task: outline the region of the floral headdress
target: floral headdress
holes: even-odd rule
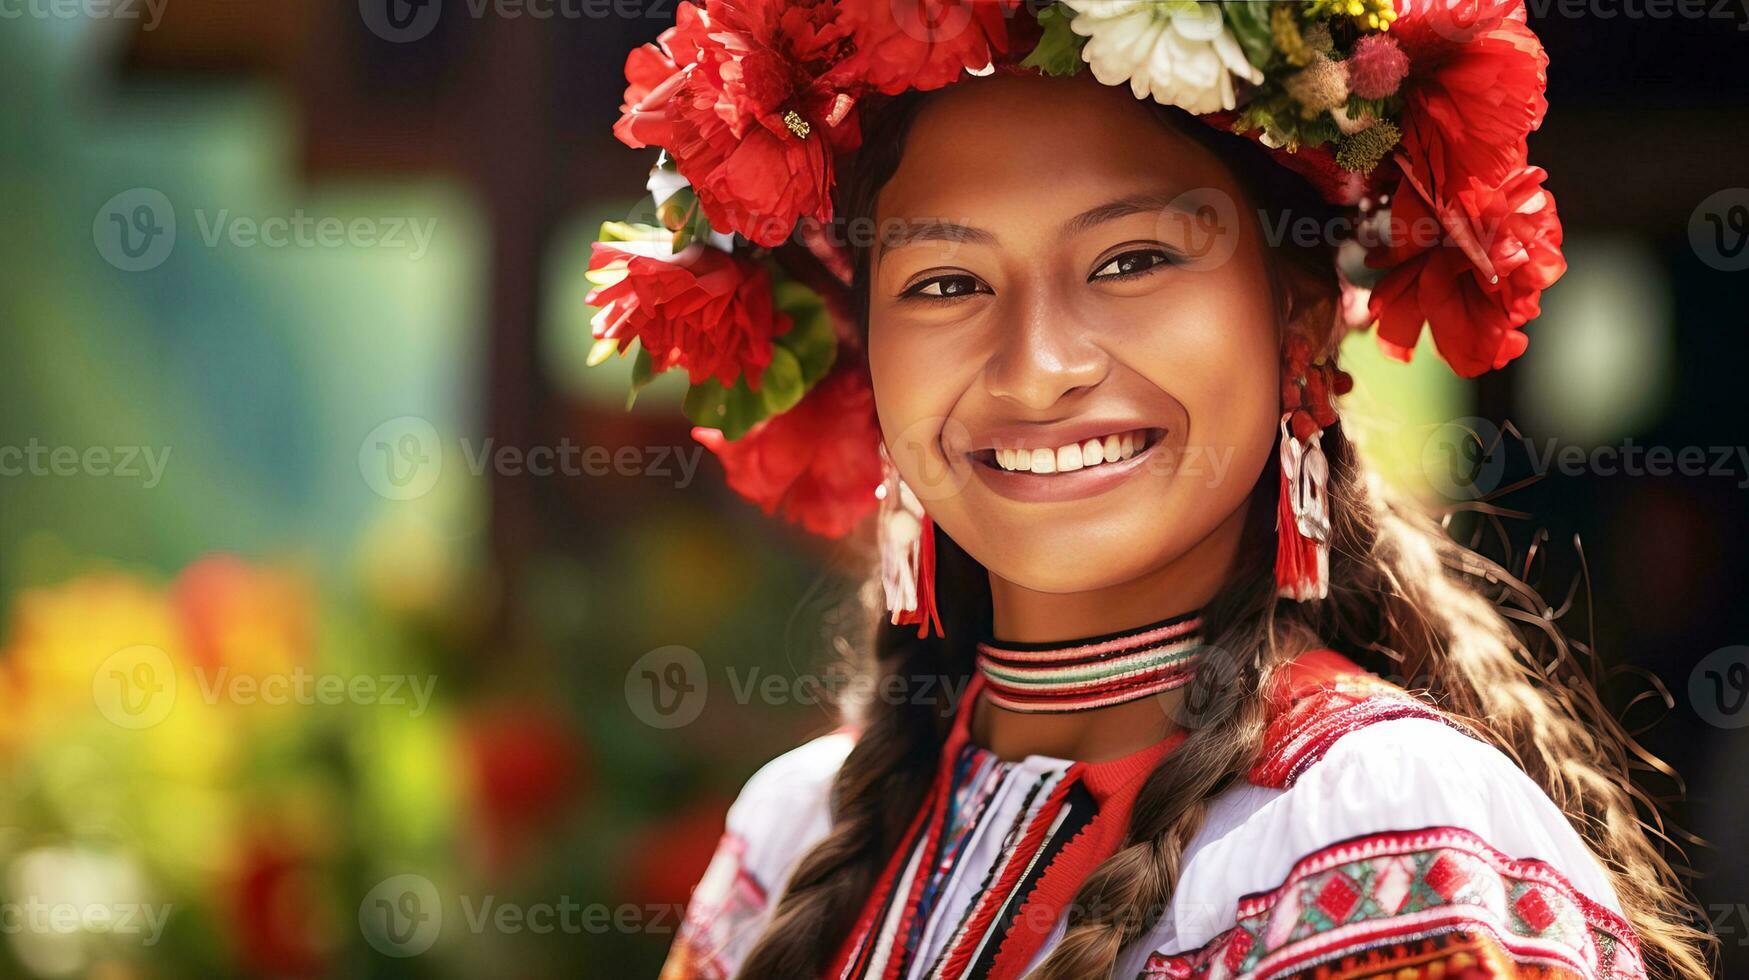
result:
[[[859,342],[846,321],[849,258],[828,237],[836,169],[860,144],[858,109],[870,97],[937,88],[997,69],[1069,76],[1081,71],[1255,140],[1333,204],[1355,208],[1357,234],[1339,250],[1347,328],[1373,327],[1385,352],[1406,361],[1426,324],[1440,356],[1466,378],[1503,365],[1526,349],[1521,327],[1539,313],[1540,293],[1564,272],[1560,226],[1541,169],[1527,165],[1526,139],[1543,118],[1546,57],[1519,0],[1025,0],[697,0],[679,5],[676,25],[628,57],[620,141],[664,151],[649,181],[661,227],[609,223],[590,260],[596,362],[636,349],[634,390],[666,370],[684,370],[691,384],[684,402],[696,438],[722,459],[730,485],[748,500],[822,535],[843,536],[876,507],[882,479],[881,440]],[[1327,403],[1293,416],[1293,427],[1326,425]]]

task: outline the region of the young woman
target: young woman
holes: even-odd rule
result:
[[[817,531],[840,536],[877,505],[886,605],[842,729],[771,761],[742,790],[664,977],[1706,977],[1705,948],[1626,776],[1633,746],[1554,635],[1530,644],[1506,613],[1540,615],[1542,603],[1370,477],[1337,418],[1335,348],[1347,328],[1376,322],[1380,342],[1405,358],[1426,321],[1444,358],[1470,376],[1515,357],[1542,289],[1561,273],[1559,223],[1523,144],[1541,119],[1544,58],[1516,3],[1151,3],[1075,0],[1053,6],[918,0],[682,5],[677,26],[631,58],[622,140],[667,151],[651,180],[666,230],[614,228],[593,262],[601,351],[639,349],[638,378],[685,368],[688,410],[740,493]]]

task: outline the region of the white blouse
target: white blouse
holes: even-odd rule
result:
[[[1247,781],[1218,795],[1184,854],[1178,886],[1147,939],[1126,952],[1114,976],[1128,978],[1298,977],[1323,966],[1367,965],[1366,975],[1438,976],[1470,962],[1513,976],[1520,966],[1540,968],[1539,976],[1609,980],[1644,977],[1638,949],[1606,874],[1560,809],[1505,755],[1411,698],[1370,679],[1362,695],[1329,699],[1271,727],[1264,760]],[[1069,785],[1072,762],[1039,756],[1008,763],[969,742],[958,748],[944,821],[926,858],[923,846],[887,871],[894,897],[865,913],[861,950],[840,958],[840,977],[1020,976],[1015,958],[1001,959],[1004,917],[1029,909],[1019,897],[1082,830],[1093,834],[1093,800]],[[806,851],[829,831],[829,786],[854,742],[850,733],[820,737],[771,761],[752,777],[729,812],[723,842],[695,893],[663,978],[714,978],[732,976],[763,929],[786,878]],[[1030,970],[1060,940],[1065,924],[1059,917],[1046,939],[1025,960]],[[1011,907],[989,896],[1006,889],[1018,896]],[[1049,822],[1036,819],[1057,800]]]

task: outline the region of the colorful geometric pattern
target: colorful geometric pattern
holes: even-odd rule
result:
[[[1193,612],[1132,630],[1122,631],[1069,644],[986,642],[977,645],[977,664],[987,683],[986,696],[997,706],[1019,712],[1060,712],[1084,710],[1139,700],[1189,683],[1204,649],[1199,636],[1201,617]]]
[[[724,954],[763,927],[768,891],[746,871],[744,862],[745,840],[731,832],[724,834],[703,877],[695,888],[683,922],[660,975],[660,980],[725,980],[733,972]]]
[[[1388,976],[1408,980],[1425,976],[1500,975],[1490,962],[1514,975],[1607,980],[1644,980],[1645,974],[1633,933],[1624,919],[1581,895],[1554,869],[1541,861],[1512,859],[1470,832],[1452,827],[1370,836],[1344,842],[1302,859],[1279,888],[1240,900],[1236,925],[1196,951],[1173,955],[1155,953],[1141,975],[1142,980]]]
[[[1468,726],[1420,698],[1365,671],[1333,651],[1319,650],[1300,656],[1277,676],[1270,719],[1259,757],[1248,777],[1253,784],[1281,789],[1289,787],[1343,736],[1380,722],[1404,718],[1423,718],[1439,722],[1472,737],[1479,737]]]

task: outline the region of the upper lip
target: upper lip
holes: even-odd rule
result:
[[[1091,418],[1064,420],[1048,423],[1011,423],[980,430],[961,451],[969,454],[992,449],[1053,448],[1127,432],[1159,427],[1158,423],[1133,417],[1123,418]]]

